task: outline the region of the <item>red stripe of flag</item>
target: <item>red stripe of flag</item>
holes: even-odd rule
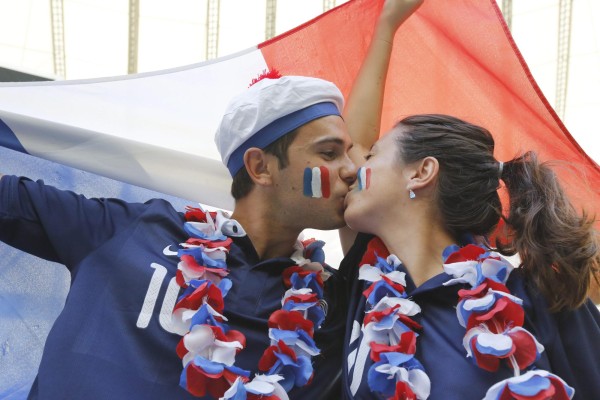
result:
[[[330,185],[329,172],[327,168],[323,166],[319,167],[321,174],[321,185],[322,197],[325,198],[329,198],[330,194]]]

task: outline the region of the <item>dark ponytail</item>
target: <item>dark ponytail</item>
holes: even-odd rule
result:
[[[578,307],[585,301],[592,279],[597,279],[600,267],[600,255],[597,233],[594,228],[594,220],[584,212],[581,216],[569,201],[552,170],[544,163],[539,162],[535,153],[529,152],[504,164],[501,178],[504,182],[508,191],[510,204],[509,213],[504,219],[511,232],[508,241],[497,243],[499,250],[506,254],[519,254],[523,271],[536,285],[547,300],[551,311],[556,311]]]
[[[530,152],[511,161],[501,164],[493,157],[494,141],[490,132],[483,128],[450,116],[442,115],[415,115],[404,119],[397,125],[403,131],[399,138],[399,155],[402,160],[409,163],[431,156],[438,160],[440,167],[437,185],[437,203],[447,231],[457,240],[466,235],[490,236],[502,218],[506,223],[510,232],[506,241],[497,241],[498,251],[506,255],[519,254],[523,271],[547,299],[552,311],[578,307],[585,301],[592,279],[599,277],[600,263],[600,253],[597,234],[594,228],[594,220],[584,213],[581,217],[568,200],[551,169],[547,166],[538,162],[535,154]],[[498,191],[500,180],[504,181],[509,192],[510,208],[508,215],[504,217]]]

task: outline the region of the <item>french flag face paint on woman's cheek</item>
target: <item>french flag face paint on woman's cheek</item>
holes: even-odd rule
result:
[[[329,198],[330,194],[330,185],[329,172],[326,167],[321,166],[321,167],[306,168],[304,171],[304,195],[308,197],[319,198]]]
[[[358,189],[360,190],[364,190],[368,189],[370,185],[371,169],[367,167],[360,167],[358,170],[357,176],[358,180]]]

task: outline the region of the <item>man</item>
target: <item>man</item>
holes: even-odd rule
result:
[[[309,252],[289,258],[297,247],[297,237],[304,228],[331,229],[343,226],[343,199],[357,172],[346,154],[351,144],[340,115],[343,97],[334,84],[314,78],[287,77],[261,80],[239,96],[229,105],[215,139],[234,180],[232,192],[237,201],[231,219],[224,214],[214,215],[216,222],[193,222],[184,228],[185,219],[168,202],[156,199],[140,205],[113,199],[89,199],[22,178],[6,176],[0,180],[0,240],[36,256],[64,264],[71,273],[72,285],[63,310],[49,334],[39,370],[29,398],[157,398],[194,398],[187,390],[198,396],[217,397],[229,392],[267,393],[272,389],[283,399],[287,391],[290,398],[335,398],[339,383],[345,304],[336,273],[324,283],[324,294],[319,296],[316,313],[324,318],[304,329],[314,340],[307,338],[299,346],[308,353],[287,354],[288,346],[268,337],[297,329],[276,329],[268,322],[281,308],[286,289],[281,273],[306,258],[320,261],[318,244],[307,245]],[[187,250],[208,249],[228,255],[198,266],[220,275],[211,282],[187,275],[192,261],[185,257]],[[189,307],[196,286],[218,287],[223,304],[222,315],[208,295],[199,299],[202,306]],[[192,229],[210,226],[215,236],[199,245],[181,245],[192,235],[203,236]],[[297,274],[287,277],[293,286],[310,278]],[[312,294],[308,288],[295,288],[295,299]],[[198,337],[215,342],[213,347],[196,347]],[[198,324],[198,309],[208,309],[212,314]],[[265,374],[270,378],[243,386],[257,374]],[[300,365],[298,374],[290,380],[289,365]],[[285,314],[282,324],[286,325],[289,314]],[[291,362],[280,368],[281,360]],[[274,342],[277,351],[268,350]],[[203,212],[192,211],[193,218]],[[180,286],[186,288],[180,298]],[[283,375],[281,382],[273,375]]]

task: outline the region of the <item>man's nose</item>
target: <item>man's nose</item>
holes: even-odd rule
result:
[[[350,186],[357,178],[357,167],[348,155],[346,154],[344,162],[340,170],[340,177]]]

